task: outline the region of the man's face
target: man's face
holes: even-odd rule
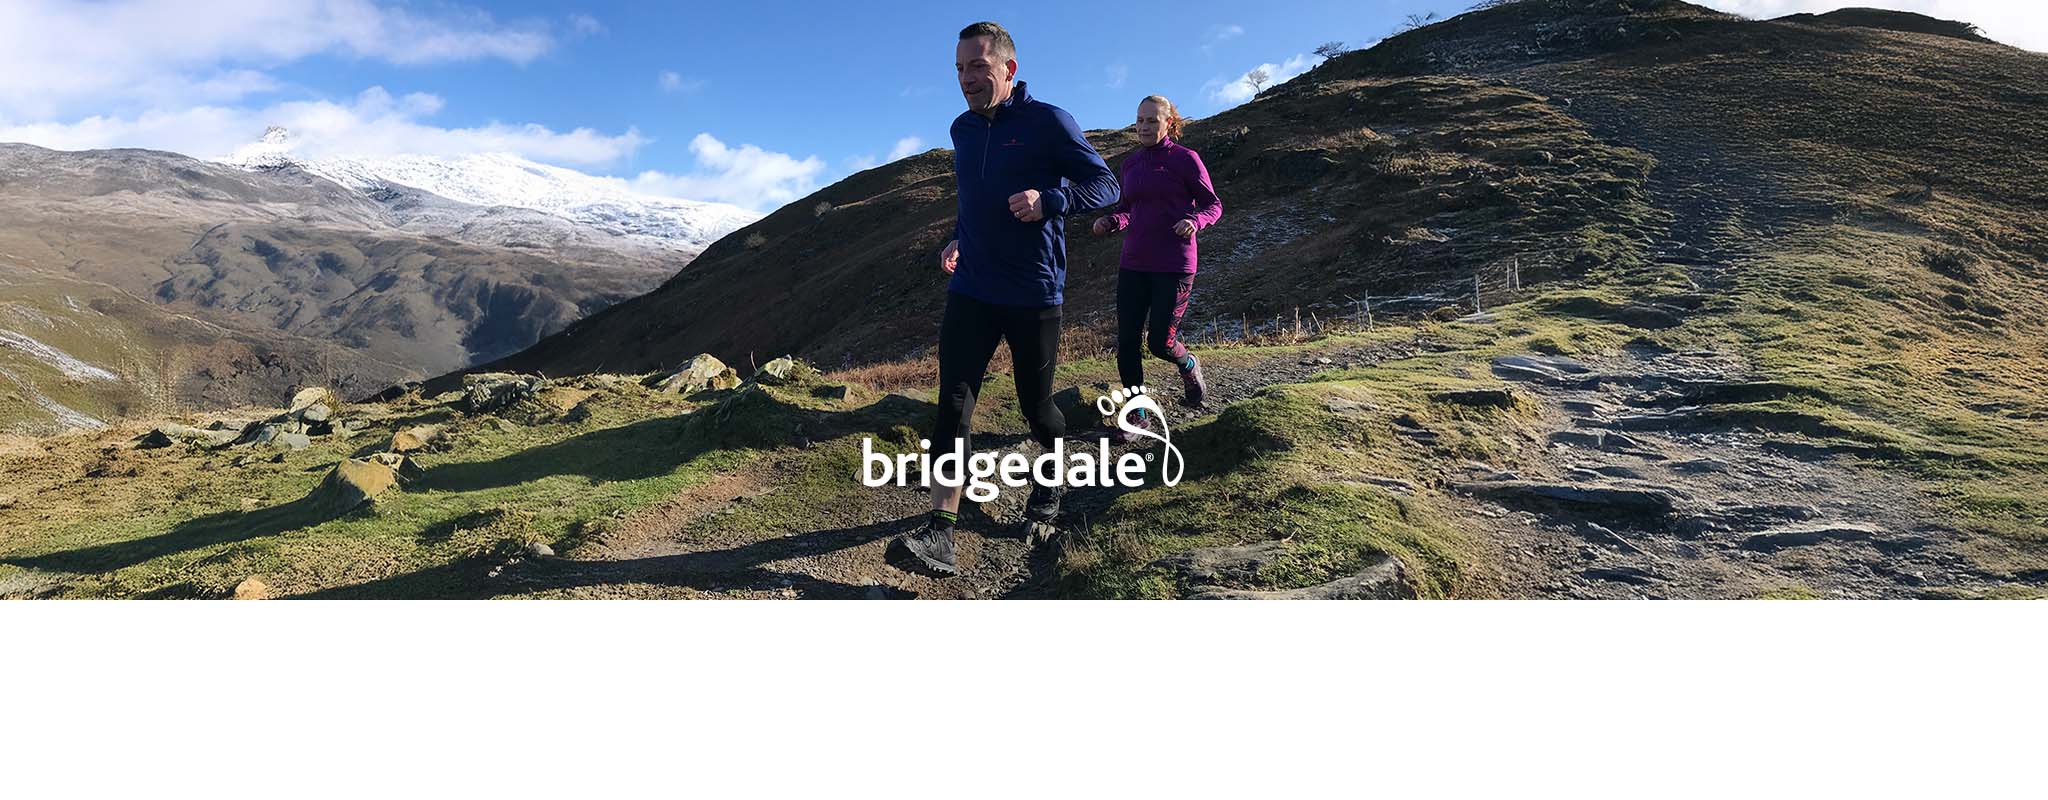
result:
[[[993,37],[980,36],[960,41],[956,49],[956,68],[962,93],[970,110],[986,114],[1009,97],[1011,89],[1010,82],[1016,71],[1016,62],[993,51]]]

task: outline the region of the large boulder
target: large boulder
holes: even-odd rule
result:
[[[250,422],[243,426],[237,435],[231,437],[233,445],[267,445],[278,444],[294,449],[300,449],[310,444],[309,437],[330,435],[333,431],[337,411],[342,407],[340,399],[330,390],[318,387],[301,390],[293,398],[290,408],[284,412],[265,419]]]
[[[135,439],[139,449],[154,449],[182,443],[208,448],[222,447],[232,443],[239,437],[236,431],[202,429],[175,423],[165,423]]]
[[[392,469],[401,482],[408,482],[416,479],[423,475],[423,470],[406,454],[388,452],[373,454],[367,458]]]
[[[316,403],[299,409],[295,412],[299,419],[310,425],[324,423],[328,423],[332,420],[334,412],[329,406],[323,403]]]
[[[397,485],[399,481],[397,470],[381,461],[372,459],[344,459],[336,464],[308,498],[315,508],[326,517],[339,517],[374,501],[377,496]]]
[[[737,372],[710,354],[699,354],[691,359],[677,372],[659,379],[653,384],[655,389],[665,393],[687,395],[702,391],[736,388],[741,382]]]
[[[501,373],[483,373],[463,376],[464,387],[460,405],[465,411],[475,414],[495,412],[506,408],[521,400],[533,397],[545,384],[545,379],[536,376]]]
[[[310,387],[296,393],[288,407],[288,413],[296,413],[316,405],[325,406],[330,414],[342,408],[343,404],[339,396],[326,387]]]
[[[427,425],[407,428],[399,431],[394,434],[388,448],[391,453],[406,454],[426,450],[439,442],[442,438],[445,428],[437,425]]]
[[[306,425],[287,415],[272,420],[253,423],[234,440],[233,444],[239,446],[246,445],[267,446],[281,449],[298,450],[310,446],[311,442]]]
[[[386,388],[370,398],[370,402],[387,403],[392,403],[419,393],[423,387],[423,383],[419,381],[405,381]]]
[[[785,356],[771,361],[761,366],[754,377],[755,382],[770,385],[782,385],[804,383],[819,377],[820,373],[815,367],[789,356]]]

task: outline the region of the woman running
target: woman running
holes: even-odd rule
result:
[[[1207,391],[1199,362],[1178,339],[1178,328],[1186,312],[1197,268],[1197,232],[1219,221],[1223,209],[1204,164],[1196,152],[1177,143],[1184,121],[1173,104],[1161,95],[1145,97],[1136,111],[1136,135],[1141,147],[1125,159],[1120,171],[1121,197],[1116,213],[1098,219],[1091,230],[1097,236],[1126,231],[1121,254],[1117,296],[1118,324],[1118,365],[1121,381],[1127,388],[1144,385],[1144,352],[1140,346],[1149,326],[1150,353],[1177,365],[1183,384],[1182,405],[1200,407]],[[1121,442],[1130,437],[1112,422],[1112,439]],[[1135,424],[1150,429],[1153,423],[1141,410]]]

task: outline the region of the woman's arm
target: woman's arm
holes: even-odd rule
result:
[[[1112,230],[1119,231],[1126,229],[1129,225],[1131,208],[1130,196],[1126,193],[1122,192],[1120,187],[1119,198],[1113,213],[1106,216],[1113,226]],[[1119,187],[1128,183],[1128,176],[1136,157],[1134,153],[1126,157],[1119,170]]]
[[[1220,199],[1216,193],[1205,165],[1198,153],[1188,150],[1193,174],[1187,182],[1189,191],[1195,207],[1194,212],[1189,218],[1195,225],[1198,231],[1212,225],[1220,219],[1223,209]]]

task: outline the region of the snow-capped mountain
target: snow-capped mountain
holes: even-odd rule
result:
[[[521,208],[541,212],[612,235],[626,237],[693,255],[721,237],[759,219],[763,215],[731,205],[660,197],[634,192],[618,179],[597,177],[503,153],[481,154],[455,158],[407,155],[378,158],[303,159],[291,154],[295,144],[286,129],[273,126],[256,142],[241,147],[220,163],[254,171],[301,170],[382,199],[394,184],[473,206]]]

